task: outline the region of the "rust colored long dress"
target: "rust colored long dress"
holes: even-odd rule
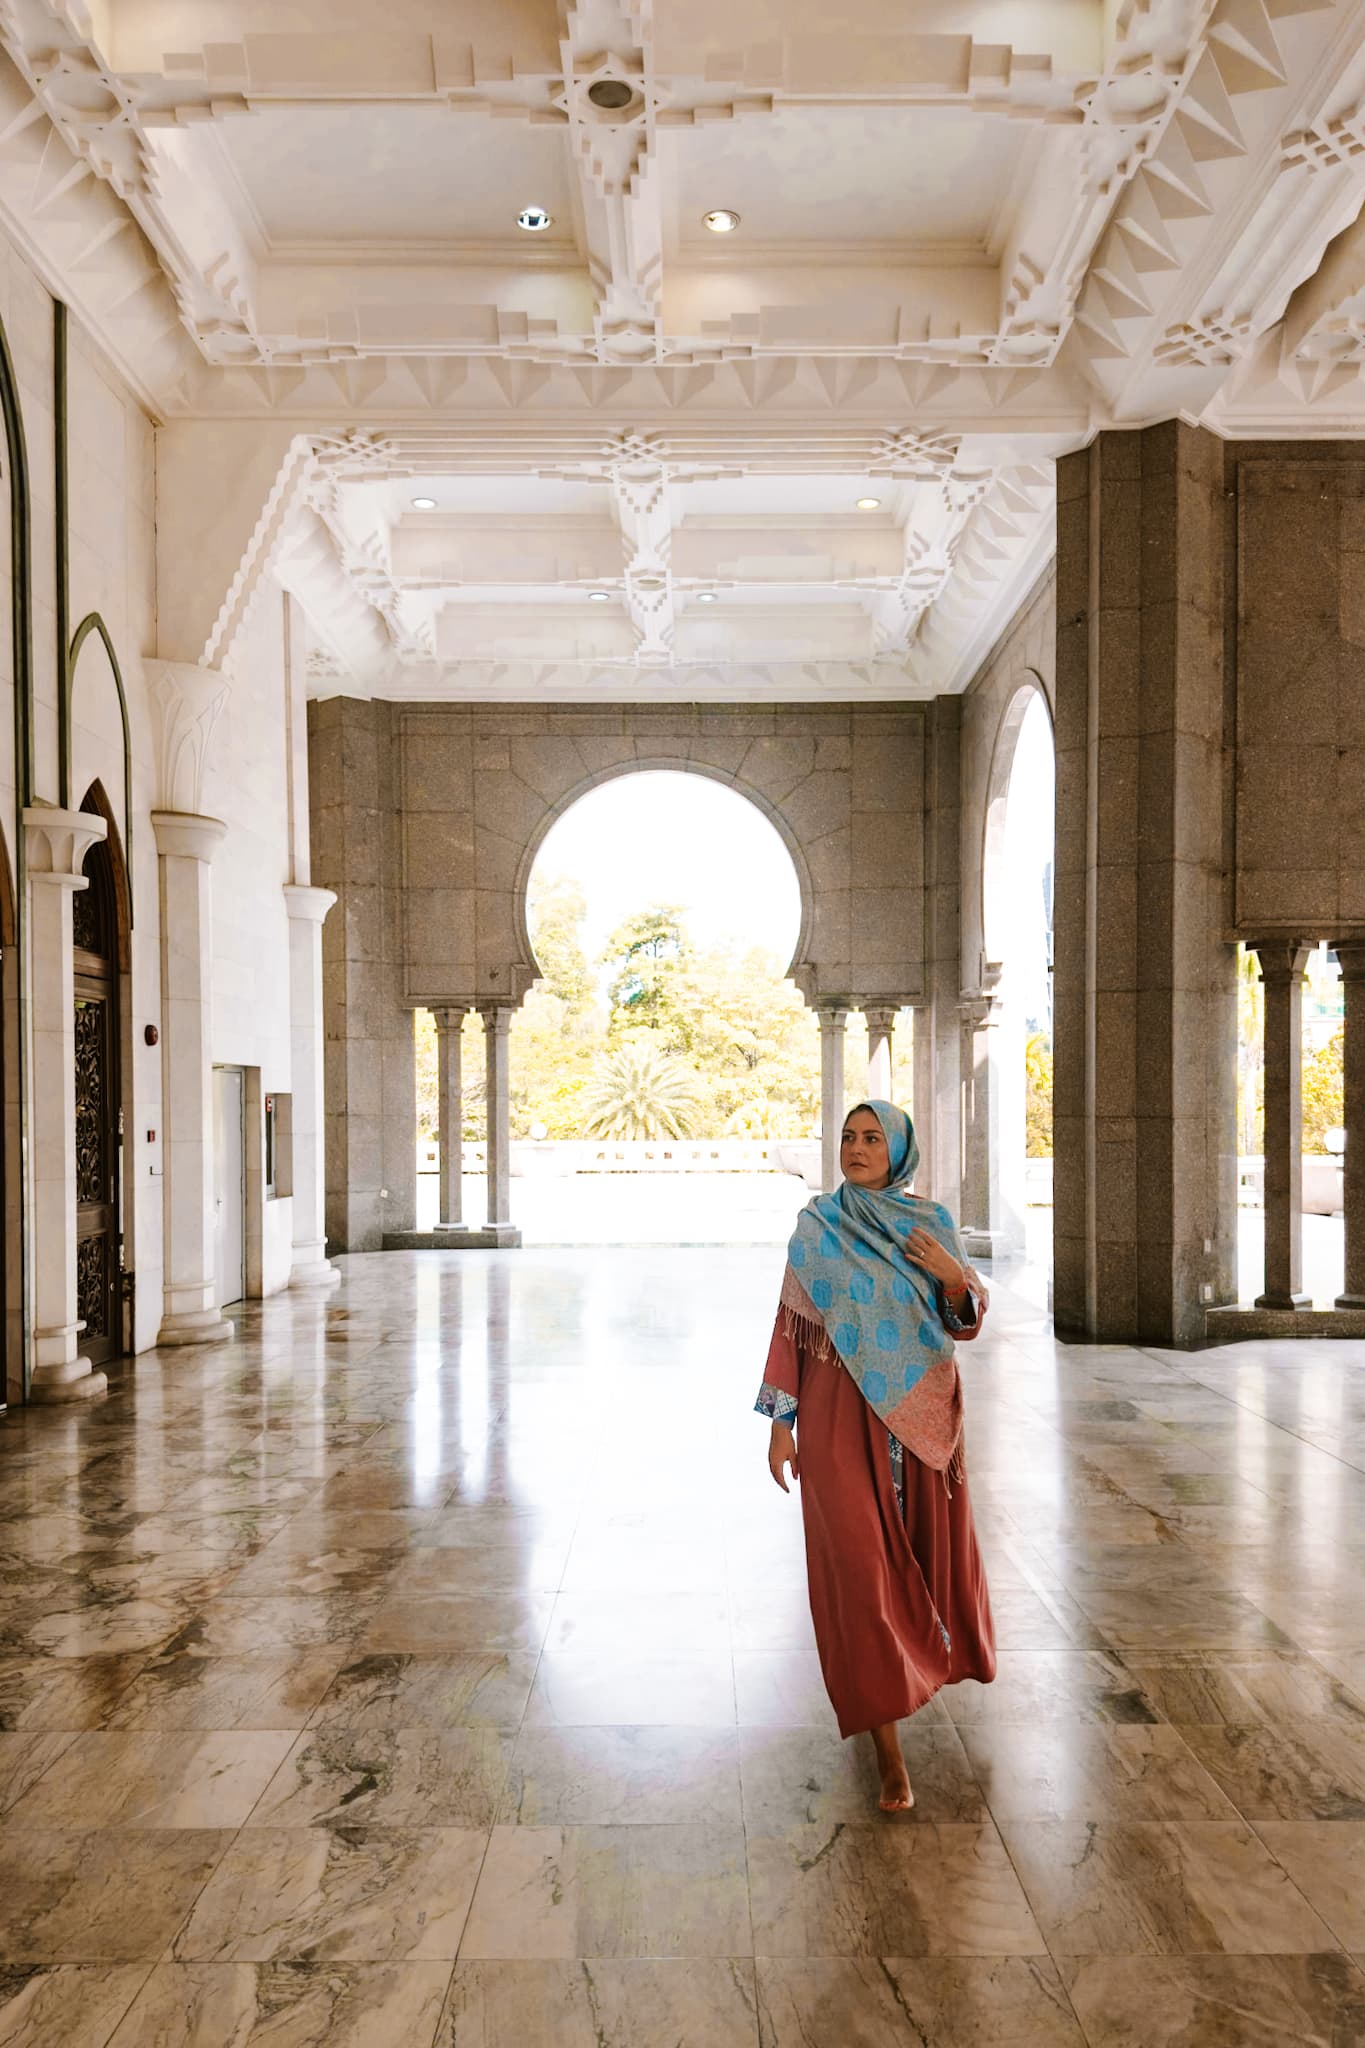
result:
[[[917,1712],[943,1685],[970,1678],[988,1683],[995,1675],[993,1625],[984,1567],[978,1546],[965,1476],[950,1481],[904,1449],[902,1513],[887,1430],[836,1355],[790,1332],[789,1319],[778,1311],[763,1386],[796,1401],[798,1452],[811,1610],[823,1675],[844,1738]],[[981,1313],[974,1324],[961,1337],[978,1335]]]

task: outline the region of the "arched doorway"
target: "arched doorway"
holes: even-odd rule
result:
[[[1050,713],[1040,682],[1030,674],[1010,698],[997,735],[987,792],[982,869],[986,984],[984,995],[988,1112],[978,1138],[990,1153],[983,1169],[992,1253],[1028,1252],[1042,1263],[1050,1262],[1052,1115],[1052,927],[1055,832],[1055,755]]]
[[[107,820],[108,837],[92,844],[83,864],[89,887],[73,895],[75,1079],[75,1179],[77,1214],[77,1316],[85,1325],[81,1340],[82,1355],[96,1366],[125,1351],[123,1204],[122,1171],[123,1125],[121,977],[126,961],[126,895],[121,852],[104,791],[95,783],[80,807]]]

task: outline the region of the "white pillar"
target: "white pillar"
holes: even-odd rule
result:
[[[296,1288],[329,1288],[339,1283],[339,1271],[326,1258],[323,1075],[322,924],[337,898],[331,890],[290,883],[283,888],[289,919],[291,1050],[291,1185],[293,1240],[290,1285]]]
[[[867,1088],[869,1098],[892,1101],[893,1071],[893,1037],[897,1012],[894,1006],[879,1005],[866,1008],[864,1012],[868,1034]]]
[[[501,1003],[480,1004],[485,1032],[487,1131],[487,1219],[484,1238],[498,1246],[520,1244],[520,1234],[510,1220],[510,1079],[508,1035],[514,1006]]]
[[[232,1335],[232,1326],[220,1314],[215,1278],[215,1205],[211,1060],[212,931],[210,862],[227,829],[220,820],[179,812],[155,811],[150,815],[159,853],[162,990],[162,1059],[164,1147],[164,1272],[163,1317],[157,1341],[162,1346],[212,1341]]]
[[[106,837],[106,822],[94,814],[37,806],[23,812],[30,889],[31,1141],[33,1204],[33,1356],[30,1399],[36,1402],[70,1402],[105,1393],[108,1380],[78,1353],[77,1252],[75,1053],[72,898],[89,884],[81,869],[90,846]]]
[[[439,1229],[459,1230],[464,1228],[462,1198],[463,1155],[462,1040],[464,1009],[444,1005],[434,1010],[438,1056]]]
[[[827,1192],[837,1187],[841,1179],[840,1150],[843,1121],[847,1106],[845,1098],[845,1051],[848,1008],[822,1005],[817,1008],[821,1038],[822,1187]]]

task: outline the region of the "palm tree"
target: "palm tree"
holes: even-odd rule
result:
[[[583,1097],[585,1135],[616,1141],[686,1137],[695,1125],[699,1109],[695,1075],[678,1060],[646,1044],[633,1041],[602,1057]]]

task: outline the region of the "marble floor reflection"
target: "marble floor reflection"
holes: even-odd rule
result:
[[[1034,1297],[999,1286],[987,1336],[966,1354],[969,1462],[999,1623],[998,1682],[946,1692],[906,1729],[916,1813],[878,1818],[868,1755],[838,1740],[819,1679],[804,1593],[799,1511],[766,1477],[764,1425],[748,1411],[766,1346],[781,1252],[653,1250],[349,1257],[330,1301],[286,1296],[240,1312],[234,1344],[142,1358],[90,1409],[11,1414],[0,1431],[0,2048],[808,2048],[1205,2048],[1365,2044],[1365,1346],[1269,1344],[1192,1355],[1055,1345]]]

